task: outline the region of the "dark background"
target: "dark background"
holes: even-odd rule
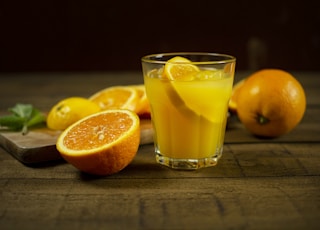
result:
[[[209,1],[200,0],[188,1],[184,0],[172,1],[164,0],[160,1],[146,0],[139,1],[77,0],[54,1],[38,0],[2,0],[0,6],[0,72],[63,71],[94,71],[141,70],[140,58],[144,55],[161,52],[186,51],[201,51],[227,53],[237,57],[237,70],[244,70],[264,68],[280,68],[290,70],[320,70],[320,9],[316,1],[277,1],[273,0],[263,1]]]

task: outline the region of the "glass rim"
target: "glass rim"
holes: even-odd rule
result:
[[[178,56],[185,56],[189,55],[198,56],[224,57],[225,59],[218,60],[198,61],[192,61],[191,59],[191,63],[204,65],[205,64],[220,64],[231,63],[236,61],[235,57],[231,55],[221,53],[201,52],[170,52],[166,53],[158,53],[146,55],[141,58],[141,61],[147,63],[160,64],[164,64],[168,61],[164,60],[157,60],[151,59],[152,57],[156,58],[160,58],[168,56],[173,56],[171,57]],[[179,64],[182,62],[174,62],[173,63]]]

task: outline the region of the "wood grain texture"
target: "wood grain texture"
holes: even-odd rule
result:
[[[230,121],[226,135],[226,141],[222,157],[216,166],[195,171],[176,171],[156,163],[153,144],[141,145],[133,161],[119,173],[105,177],[95,177],[81,172],[61,159],[34,165],[21,164],[4,149],[0,147],[0,229],[53,229],[184,229],[230,229],[254,230],[258,229],[275,230],[318,230],[320,225],[320,142],[319,137],[320,99],[320,73],[302,73],[296,74],[306,91],[308,105],[304,119],[291,133],[277,139],[259,139],[249,134],[234,116]],[[7,108],[17,102],[28,102],[37,105],[44,111],[61,98],[77,95],[86,96],[99,89],[112,85],[138,83],[142,80],[140,73],[92,73],[61,74],[57,73],[39,74],[15,74],[8,76],[1,76],[0,93],[0,113],[5,113]],[[241,79],[247,74],[237,73],[236,79]]]
[[[318,229],[320,214],[320,160],[316,152],[320,152],[320,144],[267,144],[259,144],[231,144],[226,146],[226,151],[217,166],[192,172],[188,171],[175,171],[155,163],[152,144],[141,146],[138,154],[132,163],[120,173],[111,176],[99,178],[82,173],[70,165],[63,162],[35,167],[19,167],[19,163],[6,155],[0,154],[0,162],[6,162],[6,167],[0,171],[0,184],[2,188],[0,209],[2,229],[19,228],[33,228],[37,225],[51,229],[68,229],[72,228],[83,229],[91,228],[100,229],[210,229],[214,226],[219,229]]]

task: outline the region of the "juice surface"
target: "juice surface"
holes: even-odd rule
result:
[[[147,91],[147,95],[151,106],[152,119],[155,131],[155,145],[157,150],[166,157],[184,159],[193,159],[206,158],[221,154],[224,138],[226,124],[228,103],[232,90],[233,76],[224,76],[212,79],[200,80],[198,79],[190,81],[171,81],[160,76],[152,76],[150,73],[144,78]]]

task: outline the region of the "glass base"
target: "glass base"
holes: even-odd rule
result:
[[[161,164],[173,169],[186,170],[194,170],[207,167],[215,166],[218,162],[219,159],[221,155],[221,153],[209,158],[193,159],[188,159],[172,158],[164,156],[160,153],[156,151],[156,159],[157,163]]]

